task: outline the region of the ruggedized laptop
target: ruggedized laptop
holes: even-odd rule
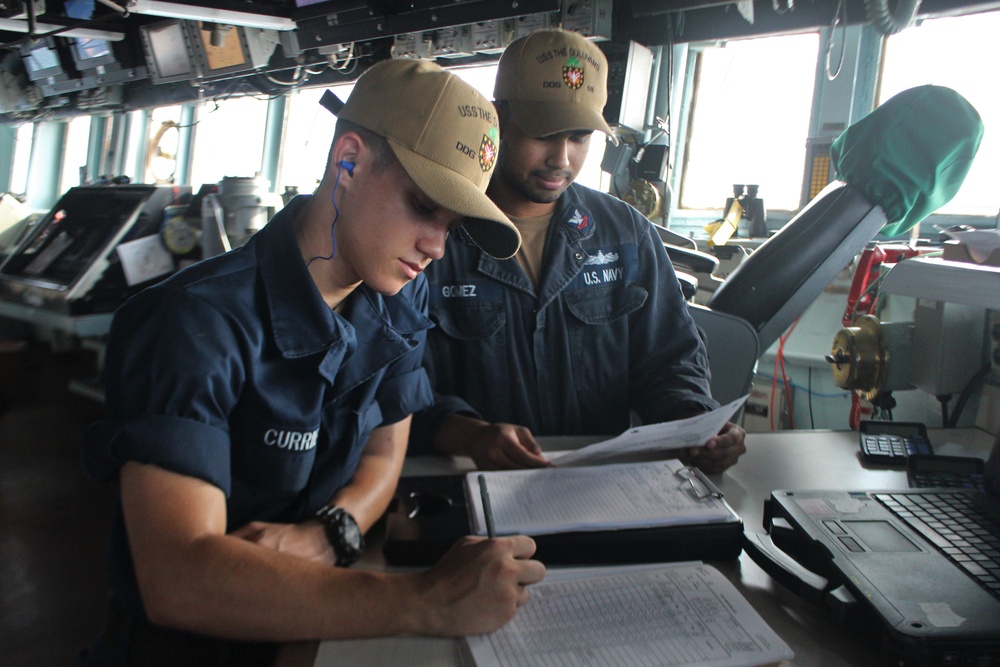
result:
[[[986,463],[984,491],[962,488],[923,488],[887,491],[853,491],[775,490],[765,504],[764,523],[772,542],[748,534],[745,550],[760,566],[801,595],[833,611],[854,631],[867,632],[877,649],[881,664],[896,667],[931,666],[1000,665],[1000,438]]]

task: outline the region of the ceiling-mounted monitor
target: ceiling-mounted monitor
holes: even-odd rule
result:
[[[222,25],[199,21],[191,24],[192,28],[197,31],[197,46],[195,56],[201,60],[203,77],[211,77],[258,68],[266,66],[279,41],[278,35],[276,31],[250,27]]]
[[[190,80],[198,78],[200,74],[191,43],[189,33],[185,26],[185,22],[180,20],[169,20],[141,26],[140,31],[150,78],[155,84],[159,84]]]
[[[74,38],[71,43],[71,53],[77,70],[82,71],[94,69],[101,67],[117,66],[118,62],[112,48],[111,42],[102,39],[86,38]]]
[[[205,22],[174,19],[140,27],[150,78],[157,84],[221,76],[262,67],[267,64],[279,41],[277,31],[249,27],[222,25]]]
[[[206,73],[225,73],[249,68],[249,56],[237,29],[232,26],[223,26],[198,22],[199,30],[199,36],[206,64]]]
[[[35,81],[66,75],[65,70],[53,39],[49,37],[38,41],[22,45],[20,49],[23,62],[29,79]]]

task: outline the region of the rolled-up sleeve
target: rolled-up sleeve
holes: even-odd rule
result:
[[[235,404],[242,379],[238,357],[240,349],[232,335],[232,328],[214,309],[185,293],[160,293],[158,298],[142,293],[116,313],[109,338],[105,365],[108,417],[86,431],[82,444],[83,465],[90,476],[97,480],[111,479],[128,460],[150,464],[209,482],[229,494],[231,490],[229,412]]]
[[[125,462],[130,461],[152,465],[200,479],[220,488],[227,496],[231,493],[230,442],[228,433],[212,426],[177,417],[148,415],[125,421],[108,420],[94,425],[84,433],[84,465],[89,476],[97,482],[113,478]],[[182,448],[177,446],[178,442],[185,444]]]

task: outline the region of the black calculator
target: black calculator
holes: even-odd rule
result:
[[[873,464],[906,467],[907,459],[910,455],[932,455],[933,451],[924,424],[916,422],[866,421],[861,422],[859,427],[860,453],[863,462]]]

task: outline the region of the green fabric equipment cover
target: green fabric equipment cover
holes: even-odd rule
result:
[[[979,147],[983,132],[982,120],[973,106],[956,91],[943,86],[925,85],[900,92],[843,132],[831,145],[831,160],[838,177],[863,191],[872,202],[882,207],[889,221],[880,232],[891,237],[907,232],[927,216],[952,199],[962,184]]]

